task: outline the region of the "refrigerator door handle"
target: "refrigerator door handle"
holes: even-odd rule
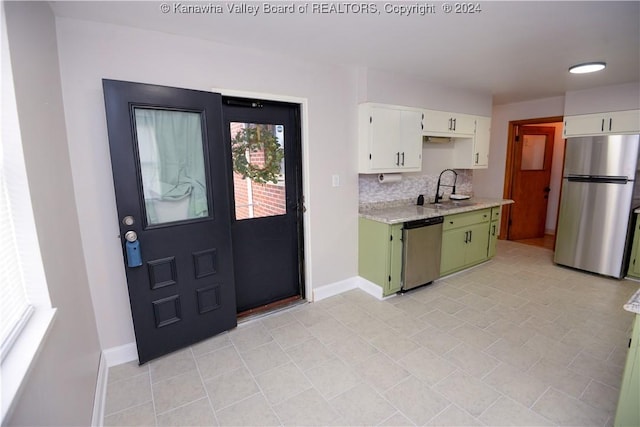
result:
[[[569,182],[585,182],[600,183],[623,184],[627,184],[630,180],[625,176],[608,176],[586,175],[570,175],[566,177]]]

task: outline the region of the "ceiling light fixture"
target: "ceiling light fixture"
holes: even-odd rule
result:
[[[594,72],[602,70],[606,67],[606,62],[589,62],[575,65],[569,68],[569,72],[575,74],[581,74]]]

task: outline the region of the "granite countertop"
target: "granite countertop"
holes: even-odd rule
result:
[[[639,288],[624,306],[623,306],[625,310],[626,310],[633,313],[640,314],[640,290]]]
[[[474,198],[457,205],[449,202],[444,203],[442,207],[436,208],[432,205],[425,202],[425,206],[417,206],[414,201],[406,201],[396,205],[386,203],[382,203],[377,206],[374,204],[361,208],[359,213],[360,217],[388,224],[394,224],[434,217],[454,214],[473,211],[488,208],[514,203],[513,200],[505,199]]]

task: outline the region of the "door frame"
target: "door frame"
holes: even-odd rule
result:
[[[302,194],[304,202],[303,205],[303,248],[304,258],[300,261],[304,262],[303,270],[304,274],[304,299],[310,302],[313,302],[313,289],[311,277],[312,267],[312,251],[310,245],[310,218],[311,198],[309,197],[310,191],[309,167],[310,161],[309,157],[308,134],[308,102],[307,98],[297,97],[267,93],[237,90],[225,88],[210,88],[212,92],[220,93],[223,96],[264,100],[269,101],[290,103],[299,105],[300,109],[300,125],[301,139],[300,143],[302,167]]]
[[[525,125],[541,125],[562,122],[564,121],[564,116],[554,116],[541,118],[509,121],[508,128],[508,139],[506,153],[506,159],[504,179],[503,198],[510,199],[513,188],[513,175],[515,163],[514,160],[515,152],[516,136],[518,136],[518,127]],[[501,221],[499,239],[506,240],[508,230],[511,207],[510,205],[503,205],[501,217],[507,220]]]

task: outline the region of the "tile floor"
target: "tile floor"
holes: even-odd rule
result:
[[[611,426],[613,421],[633,315],[621,308],[638,287],[638,282],[607,279],[554,266],[550,250],[501,240],[493,261],[401,296],[379,301],[358,289],[312,304],[305,304],[243,324],[234,330],[139,367],[135,362],[110,368],[104,425],[253,425],[337,425],[548,426]]]

